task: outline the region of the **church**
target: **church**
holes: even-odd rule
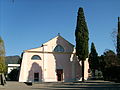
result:
[[[22,60],[20,71],[19,80],[19,82],[59,82],[57,81],[64,82],[70,82],[78,80],[81,80],[82,72],[81,62],[79,62],[75,53],[75,49],[74,45],[73,45],[62,37],[61,35],[57,35],[57,36],[45,43],[40,46],[40,47],[27,50],[24,50]],[[88,72],[89,66],[88,61],[86,58],[85,64],[85,68],[84,75],[86,81],[88,78]]]

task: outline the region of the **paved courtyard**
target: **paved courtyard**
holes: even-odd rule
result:
[[[9,81],[8,83],[7,81],[7,85],[3,86],[0,85],[0,90],[120,90],[120,83],[116,83],[118,84],[111,82],[107,82],[99,81],[95,82],[91,81],[93,82],[79,83],[60,83],[62,82],[58,83],[35,83],[31,86],[25,85],[27,84],[17,82],[13,82]]]

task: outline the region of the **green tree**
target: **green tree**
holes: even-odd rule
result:
[[[6,68],[5,70],[6,67],[5,64],[5,53],[4,42],[0,36],[0,73],[5,73]]]
[[[116,50],[117,51],[117,56],[119,60],[120,60],[120,17],[118,17],[118,34],[117,34],[117,50]],[[120,62],[120,61],[119,62]]]
[[[103,72],[105,68],[106,64],[104,59],[104,55],[100,55],[102,56],[98,56],[99,66],[100,71],[102,71]]]
[[[4,75],[7,69],[6,70],[5,61],[5,53],[4,42],[0,36],[0,79],[1,85],[4,85],[6,81],[5,82],[5,78]]]
[[[120,66],[118,65],[117,56],[112,50],[106,50],[102,56],[100,58],[99,56],[100,64],[100,68],[103,74],[104,80],[118,80],[119,82],[120,78],[120,75],[119,77],[120,73]]]
[[[105,64],[105,68],[108,68],[109,67],[118,65],[117,57],[115,53],[111,50],[106,50],[103,55],[104,57],[104,61],[106,65]]]
[[[94,43],[92,41],[91,48],[91,53],[90,51],[88,62],[89,60],[89,66],[92,71],[94,77],[95,75],[95,70],[98,70],[99,68],[98,54],[95,47]]]
[[[88,46],[89,34],[86,22],[85,23],[85,18],[83,8],[79,8],[78,13],[77,19],[77,23],[75,32],[76,40],[76,54],[78,57],[79,61],[82,61],[82,80],[84,83],[84,59],[85,61],[88,56],[88,54],[89,50],[88,52]]]

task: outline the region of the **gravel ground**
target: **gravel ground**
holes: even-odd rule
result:
[[[24,83],[14,82],[8,81],[6,85],[4,86],[0,85],[0,90],[120,90],[120,83],[107,82],[103,81],[91,81],[84,83],[77,82],[75,83],[64,83],[60,82],[56,83],[33,83],[33,85],[31,86],[29,86]]]

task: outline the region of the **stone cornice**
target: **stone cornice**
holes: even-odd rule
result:
[[[57,54],[76,54],[72,52],[51,52],[43,51],[45,52],[41,51],[25,51],[23,52],[34,53],[44,53]]]

